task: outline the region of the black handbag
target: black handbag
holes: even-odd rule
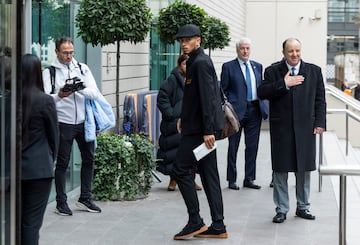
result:
[[[220,89],[222,97],[222,109],[224,116],[225,124],[223,129],[219,135],[218,135],[217,139],[223,139],[228,137],[238,132],[240,128],[240,123],[237,115],[231,104],[228,100],[221,87],[220,88]]]

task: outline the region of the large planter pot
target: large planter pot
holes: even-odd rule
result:
[[[97,136],[97,147],[95,153],[95,162],[93,188],[93,195],[95,200],[134,200],[146,197],[151,189],[152,179],[152,172],[155,168],[154,146],[147,137],[141,134],[123,135],[102,133]]]

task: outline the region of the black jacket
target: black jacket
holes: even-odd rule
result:
[[[221,131],[224,126],[224,117],[221,106],[221,98],[219,86],[216,73],[212,62],[209,56],[206,55],[201,47],[191,53],[186,65],[187,66],[186,73],[186,78],[184,91],[184,95],[181,116],[182,135],[193,135],[197,134],[204,135],[214,135],[216,132]]]
[[[177,149],[179,145],[180,141],[180,135],[177,131],[177,127],[176,125],[181,113],[184,85],[184,78],[176,67],[172,71],[169,77],[162,83],[158,93],[157,100],[157,105],[162,115],[162,120],[160,126],[160,130],[161,134],[159,140],[159,147],[157,155],[159,165],[165,165],[172,164],[175,160]],[[158,170],[164,173],[164,174],[168,174],[167,170],[162,170],[158,168]],[[171,165],[166,168],[171,168]]]
[[[315,65],[301,61],[299,75],[305,76],[305,81],[300,85],[287,89],[284,80],[285,75],[289,70],[284,60],[266,68],[264,75],[265,80],[261,84],[257,90],[259,98],[269,100],[270,112],[269,122],[270,126],[272,169],[278,172],[286,172],[311,171],[316,169],[316,138],[312,131],[317,127],[326,128],[326,110],[325,91],[321,68]]]
[[[57,155],[59,143],[59,132],[57,118],[57,113],[54,100],[51,96],[41,92],[34,92],[32,95],[32,108],[28,131],[28,142],[23,146],[22,153],[22,180],[34,179],[50,178],[54,176],[54,162]]]

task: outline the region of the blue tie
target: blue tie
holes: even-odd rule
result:
[[[248,65],[248,63],[245,63],[246,69],[246,76],[247,92],[247,100],[250,101],[252,100],[252,91],[251,80],[250,73]]]
[[[295,70],[296,68],[295,67],[291,67],[291,76],[295,76]]]

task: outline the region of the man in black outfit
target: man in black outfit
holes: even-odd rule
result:
[[[178,129],[182,135],[181,141],[177,154],[177,160],[174,165],[173,171],[173,175],[177,182],[186,205],[189,217],[188,223],[183,230],[174,236],[174,240],[181,240],[192,237],[213,238],[227,238],[227,234],[223,220],[223,203],[217,166],[216,149],[197,162],[194,156],[193,149],[204,143],[209,150],[215,145],[215,133],[223,128],[224,123],[221,108],[221,102],[220,91],[218,86],[216,73],[211,59],[206,55],[200,46],[201,40],[201,34],[199,28],[191,24],[187,24],[179,28],[176,38],[179,39],[183,52],[189,56],[187,63],[186,77],[181,115],[178,124]],[[199,203],[192,173],[193,166],[196,165],[209,203],[212,220],[211,226],[207,227],[204,223],[199,212]]]

